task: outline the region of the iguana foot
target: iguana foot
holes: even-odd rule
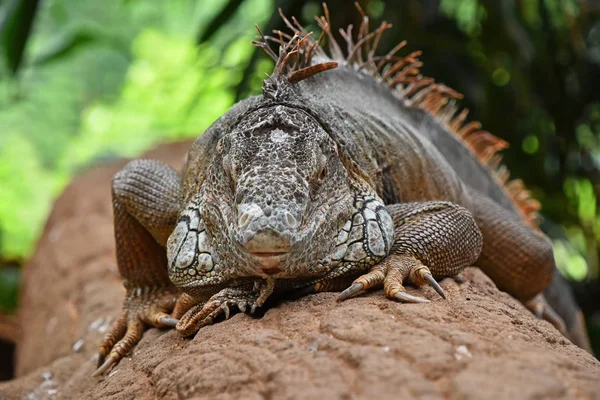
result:
[[[562,319],[552,308],[546,301],[542,294],[540,293],[532,299],[523,303],[537,318],[545,320],[551,324],[564,336],[568,337],[568,333],[564,322]]]
[[[253,287],[243,286],[223,289],[213,296],[205,303],[198,303],[190,296],[186,294],[182,295],[174,313],[175,317],[181,315],[176,327],[177,331],[184,336],[189,336],[195,334],[200,328],[214,323],[217,317],[224,314],[226,320],[230,317],[231,307],[236,307],[241,311],[253,314],[257,308],[263,305],[265,301],[273,291],[275,284],[274,279],[261,282],[256,282]]]
[[[179,322],[169,314],[173,309],[178,297],[176,289],[172,288],[149,289],[137,288],[128,290],[120,317],[114,321],[102,342],[99,349],[98,367],[92,376],[99,376],[107,371],[132,349],[141,338],[147,324],[158,328],[173,327]]]
[[[415,285],[420,286],[424,284],[428,284],[434,288],[439,295],[445,298],[445,294],[443,290],[433,277],[428,267],[413,257],[402,255],[391,255],[373,267],[368,273],[361,276],[354,281],[351,286],[342,292],[337,301],[342,301],[360,294],[369,289],[377,287],[383,284],[385,295],[389,298],[408,303],[426,303],[430,300],[408,294],[403,285],[406,280]]]

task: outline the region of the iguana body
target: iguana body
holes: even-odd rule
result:
[[[427,302],[404,291],[403,283],[431,284],[443,297],[444,293],[435,280],[454,276],[473,263],[483,269],[499,287],[535,309],[541,305],[537,297],[552,279],[556,269],[550,241],[533,226],[537,205],[519,183],[506,184],[507,174],[497,167],[497,153],[505,144],[472,124],[463,125],[466,113],[455,114],[452,91],[418,75],[419,62],[413,54],[403,58],[374,56],[369,44],[376,43],[387,24],[368,34],[366,16],[355,46],[347,32],[348,55],[345,59],[331,36],[329,57],[298,25],[287,24],[299,34],[281,41],[280,55],[275,56],[265,43],[257,43],[277,60],[274,73],[264,82],[263,95],[242,101],[217,121],[192,146],[181,178],[172,168],[155,161],[141,160],[129,163],[112,181],[118,265],[127,290],[124,311],[101,344],[99,373],[104,372],[139,341],[145,325],[174,326],[187,337],[222,314],[228,318],[231,306],[252,312],[274,293],[342,290],[341,301],[383,284],[385,295],[403,302]],[[320,26],[329,34],[328,19],[320,18]],[[560,321],[549,311],[545,315],[560,327]]]

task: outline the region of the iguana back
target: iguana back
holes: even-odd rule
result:
[[[403,57],[395,55],[405,45],[404,41],[385,56],[375,56],[376,48],[371,45],[391,25],[384,23],[371,33],[368,29],[368,17],[363,15],[363,24],[359,30],[360,34],[355,43],[350,35],[345,35],[349,56],[344,56],[330,31],[330,25],[326,16],[317,19],[329,41],[329,55],[312,40],[300,41],[309,34],[294,19],[295,25],[285,19],[292,33],[298,33],[297,48],[289,42],[280,41],[279,46],[288,47],[288,53],[297,51],[301,61],[291,66],[282,66],[286,54],[276,56],[280,68],[292,76],[303,65],[330,65],[337,62],[336,67],[314,75],[294,85],[298,95],[298,102],[320,110],[316,113],[325,123],[338,125],[330,131],[334,134],[341,132],[354,136],[350,139],[339,137],[340,141],[349,145],[353,158],[361,160],[368,146],[375,152],[384,150],[384,145],[397,141],[393,137],[381,138],[402,130],[410,130],[436,147],[453,169],[463,181],[501,205],[508,210],[521,216],[530,226],[535,226],[539,203],[533,199],[520,180],[508,181],[509,175],[506,167],[501,165],[501,157],[497,152],[509,146],[506,142],[481,129],[481,124],[474,122],[466,123],[468,110],[459,110],[455,103],[462,95],[421,75],[418,70],[422,64],[417,57],[421,52],[415,52]],[[293,97],[286,93],[286,99]]]

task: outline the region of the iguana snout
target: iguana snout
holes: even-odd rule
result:
[[[295,230],[299,225],[298,219],[289,211],[278,209],[274,213],[271,206],[265,206],[266,210],[254,203],[240,205],[239,210],[238,227],[240,231],[241,244],[247,253],[251,255],[261,266],[262,272],[269,274],[282,272],[278,267],[285,255],[291,251],[292,245],[296,240]]]
[[[279,184],[275,178],[269,182],[263,182],[270,185],[272,190],[260,197],[253,197],[253,189],[248,189],[249,194],[245,202],[237,206],[237,227],[240,244],[251,252],[273,252],[288,251],[298,238],[298,229],[302,220],[302,214],[306,207],[305,203],[289,198],[295,190],[301,191],[302,182],[287,184]],[[289,192],[290,196],[284,196]]]
[[[306,207],[307,191],[306,184],[300,179],[286,179],[286,171],[291,175],[291,170],[276,164],[257,168],[258,175],[250,179],[254,181],[251,185],[244,185],[245,177],[240,179],[241,192],[245,194],[239,196],[242,202],[237,207],[237,224],[235,236],[239,244],[249,256],[257,262],[264,273],[268,274],[280,272],[276,266],[281,263],[284,255],[289,253],[293,250],[295,245],[305,237],[307,233],[300,227]],[[278,174],[274,174],[266,169],[279,169]],[[293,197],[294,192],[301,193],[297,198]],[[268,188],[260,193],[256,189]]]
[[[289,252],[292,246],[293,236],[293,232],[299,225],[297,218],[291,212],[284,210],[278,210],[274,213],[269,205],[265,209],[254,203],[249,204],[242,204],[239,208],[238,226],[241,232],[242,246],[249,252],[253,254],[260,254],[267,253],[280,254]]]

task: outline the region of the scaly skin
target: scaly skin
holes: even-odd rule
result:
[[[462,144],[452,138],[447,126],[407,100],[420,95],[409,86],[396,94],[361,70],[373,69],[376,61],[357,69],[356,64],[337,65],[307,38],[294,36],[282,49],[274,72],[265,82],[262,95],[240,102],[214,124],[192,145],[182,177],[169,167],[156,161],[142,160],[130,162],[112,181],[118,266],[128,292],[122,313],[101,344],[98,375],[104,373],[135,345],[147,325],[158,327],[174,326],[184,336],[191,335],[223,314],[228,318],[232,307],[252,313],[273,294],[342,290],[341,301],[382,285],[387,297],[404,302],[428,302],[405,292],[404,284],[431,285],[442,297],[446,296],[435,280],[454,276],[473,263],[483,269],[499,287],[544,315],[537,297],[556,272],[550,241],[527,222],[492,176]],[[438,97],[421,97],[428,107],[436,108]],[[296,53],[302,56],[288,75],[290,61]],[[311,62],[311,55],[319,59],[322,63]]]

